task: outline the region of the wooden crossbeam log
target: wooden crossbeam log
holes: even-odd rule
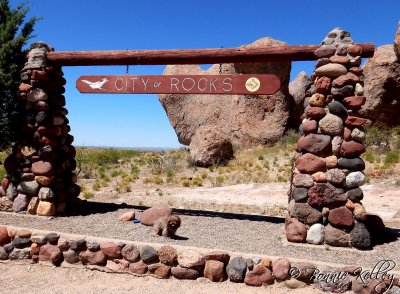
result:
[[[321,46],[319,45],[307,45],[293,46],[287,45],[285,46],[274,46],[262,48],[226,48],[204,49],[168,50],[127,50],[105,51],[84,51],[48,52],[48,60],[60,66],[83,66],[116,65],[156,65],[179,64],[206,64],[229,63],[244,63],[267,62],[292,61],[301,61],[314,60],[318,59],[313,52]],[[372,57],[374,52],[375,48],[373,43],[356,44],[362,47],[362,57]]]

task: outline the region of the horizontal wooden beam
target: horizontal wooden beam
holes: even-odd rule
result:
[[[156,65],[179,64],[206,64],[229,63],[245,63],[264,62],[287,61],[300,61],[315,60],[318,58],[314,55],[314,51],[320,47],[320,45],[291,46],[288,45],[284,46],[275,46],[260,48],[226,48],[204,49],[168,50],[127,50],[105,51],[84,51],[48,52],[48,60],[53,62],[61,66],[85,66],[108,65]],[[375,48],[373,43],[357,44],[362,47],[362,57],[372,57]]]

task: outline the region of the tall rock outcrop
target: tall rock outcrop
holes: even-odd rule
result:
[[[185,145],[189,145],[192,138],[200,127],[207,125],[215,126],[227,135],[233,145],[245,148],[262,144],[263,145],[276,141],[283,135],[288,123],[290,108],[290,103],[288,87],[291,66],[290,62],[243,64],[222,64],[222,74],[274,74],[278,76],[281,82],[281,88],[273,95],[203,95],[169,94],[159,95],[159,98],[178,137],[179,142]],[[219,74],[220,65],[212,65],[206,72],[197,65],[173,65],[167,66],[164,72],[165,75],[178,74]],[[255,48],[282,45],[286,45],[286,43],[269,38],[263,38],[243,47],[248,48]]]
[[[397,31],[395,37],[393,46],[394,50],[395,53],[397,57],[399,62],[400,62],[400,23],[399,21]]]
[[[291,115],[290,122],[290,126],[294,128],[298,128],[301,123],[301,117],[303,113],[311,93],[315,93],[315,87],[312,80],[305,71],[301,71],[298,75],[289,85],[289,92],[293,99]],[[305,98],[308,94],[308,99]]]
[[[366,97],[366,102],[362,107],[359,113],[373,121],[385,123],[391,125],[396,124],[400,124],[400,118],[399,114],[400,110],[400,63],[394,51],[394,45],[384,45],[376,49],[373,58],[371,58],[365,63],[364,70],[365,79],[364,82],[364,94]]]

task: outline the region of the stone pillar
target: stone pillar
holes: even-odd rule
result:
[[[366,212],[361,202],[364,194],[360,188],[365,182],[365,176],[363,172],[365,165],[360,156],[365,150],[363,143],[365,136],[364,125],[370,122],[366,119],[361,117],[356,113],[366,101],[363,95],[363,71],[360,67],[361,61],[361,47],[354,45],[349,33],[338,28],[331,31],[323,41],[321,47],[315,51],[315,55],[319,58],[316,64],[316,68],[312,76],[314,83],[311,88],[310,97],[306,98],[307,106],[303,115],[303,119],[300,129],[303,135],[298,141],[296,148],[297,153],[289,200],[288,216],[286,222],[286,235],[288,240],[294,242],[306,242],[314,244],[321,244],[325,243],[332,246],[351,246],[362,249],[370,248],[371,244],[371,236],[364,223],[367,217]]]
[[[19,138],[12,149],[12,154],[8,156],[4,163],[7,174],[2,183],[2,193],[12,202],[12,207],[15,212],[21,212],[26,211],[31,214],[49,216],[75,210],[79,202],[77,197],[81,189],[76,185],[77,177],[74,171],[76,167],[75,155],[76,151],[72,144],[74,138],[69,134],[70,130],[66,116],[68,112],[65,107],[64,86],[66,82],[60,67],[50,64],[47,60],[47,52],[54,50],[42,42],[33,43],[27,56],[27,61],[21,73],[21,81],[19,99],[21,118],[19,127]]]

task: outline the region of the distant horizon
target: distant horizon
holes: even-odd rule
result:
[[[128,146],[96,146],[78,145],[74,144],[72,145],[76,148],[89,149],[100,149],[125,150],[146,151],[153,151],[157,152],[162,151],[166,151],[177,150],[187,148],[187,146],[182,145],[178,147],[152,147],[146,146],[148,147]]]

